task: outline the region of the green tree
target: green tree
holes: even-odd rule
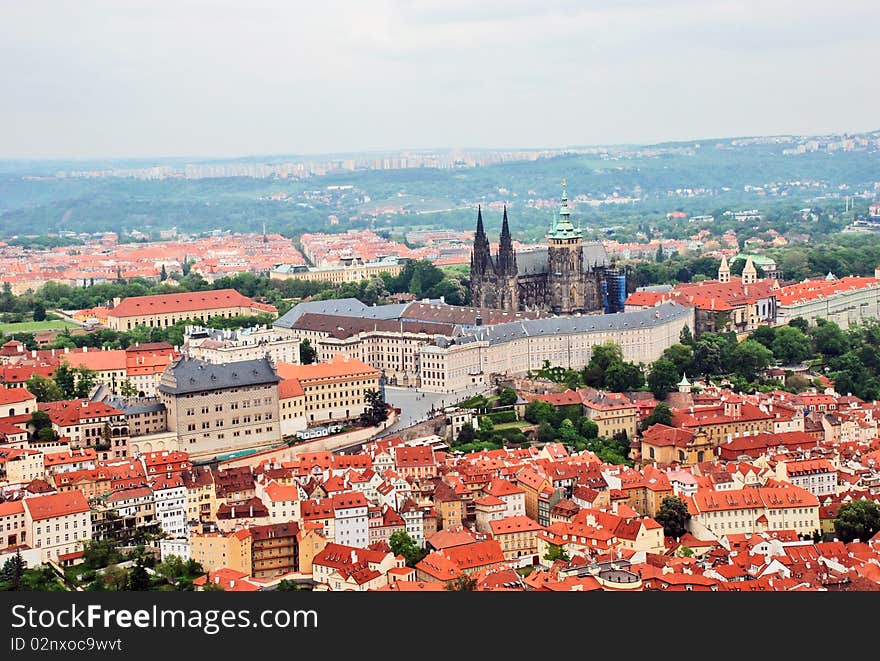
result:
[[[797,317],[788,321],[788,326],[792,327],[797,328],[806,334],[809,329],[809,322],[802,317]]]
[[[515,390],[511,388],[503,388],[499,394],[498,404],[502,406],[509,406],[513,405],[517,402],[519,398]]]
[[[312,347],[311,342],[307,339],[303,339],[300,344],[300,362],[305,365],[315,363],[317,359],[317,351]]]
[[[774,357],[783,364],[790,364],[799,363],[810,358],[812,354],[809,339],[800,329],[789,326],[783,326],[777,331],[771,347]]]
[[[65,398],[65,394],[55,381],[39,374],[35,374],[25,382],[27,389],[36,397],[38,402],[48,402],[61,400]]]
[[[680,343],[687,346],[692,346],[694,343],[694,338],[689,326],[685,325],[682,329],[680,333],[679,340]]]
[[[15,591],[20,589],[22,583],[22,579],[27,568],[27,564],[21,555],[20,549],[17,549],[15,554],[6,560],[2,568],[2,580],[8,585],[8,589]]]
[[[649,372],[647,381],[648,387],[656,399],[661,401],[665,399],[669,392],[676,390],[681,375],[676,366],[672,361],[665,358],[660,358],[652,364]]]
[[[550,423],[545,421],[539,424],[537,431],[537,440],[542,443],[546,443],[553,442],[556,437],[556,431]]]
[[[619,344],[612,342],[608,342],[603,344],[593,347],[590,360],[584,370],[584,380],[587,385],[597,388],[605,388],[605,375],[609,368],[614,364],[623,362],[623,355],[622,350]]]
[[[74,391],[74,398],[87,398],[97,383],[97,372],[81,366],[76,369],[76,375]]]
[[[75,370],[71,369],[66,362],[63,362],[56,370],[54,376],[54,380],[63,393],[65,399],[73,399],[76,395],[76,375]]]
[[[847,336],[836,323],[820,319],[816,327],[811,328],[810,330],[815,350],[827,358],[841,355],[847,352],[849,348],[849,342]]]
[[[36,437],[38,441],[43,442],[50,442],[58,440],[59,437],[56,431],[51,427],[44,427],[38,431]]]
[[[618,362],[610,365],[605,374],[605,386],[609,391],[616,392],[625,392],[639,390],[645,385],[645,377],[639,366],[632,363],[624,362]]]
[[[544,556],[544,559],[552,563],[558,560],[568,562],[570,559],[569,555],[565,547],[561,545],[552,544],[548,544],[547,551]]]
[[[585,416],[580,420],[580,435],[586,439],[598,439],[599,429],[598,424]]]
[[[470,423],[465,423],[461,428],[455,442],[458,444],[470,443],[474,441],[476,437],[476,433],[472,424]]]
[[[128,575],[128,590],[133,591],[147,591],[150,587],[150,578],[145,568],[140,564],[136,564]]]
[[[40,300],[36,300],[33,305],[32,312],[33,320],[37,322],[46,320],[46,308],[44,303]]]
[[[682,536],[687,530],[686,526],[691,516],[687,509],[685,502],[676,496],[667,496],[662,500],[658,513],[654,518],[663,527],[665,536],[673,537],[677,538]]]
[[[720,347],[717,343],[701,339],[695,343],[693,352],[694,354],[694,366],[697,371],[706,378],[722,373],[722,355]]]
[[[364,423],[370,426],[377,426],[388,419],[388,408],[380,391],[375,389],[371,389],[364,392],[364,397],[366,409],[361,418]]]
[[[768,349],[773,350],[774,343],[776,339],[777,330],[773,327],[765,325],[761,325],[750,335],[750,339],[754,340],[760,343]]]
[[[404,556],[407,566],[413,567],[426,555],[426,551],[404,530],[396,530],[389,538],[389,545],[395,556]]]
[[[167,280],[168,276],[165,264],[162,264],[160,272],[160,281],[165,282],[163,281]]]
[[[880,531],[880,505],[873,501],[860,499],[843,504],[838,511],[838,515],[834,520],[834,526],[836,534],[843,542],[848,543],[856,539],[865,543]]]
[[[694,374],[694,365],[693,350],[691,346],[685,344],[677,343],[667,348],[663,353],[661,357],[671,361],[675,365],[676,371],[680,374]]]
[[[535,399],[527,404],[524,414],[525,419],[530,422],[535,424],[539,424],[543,422],[548,422],[554,418],[555,414],[555,407],[550,403]]]
[[[125,590],[129,583],[129,572],[118,565],[114,564],[107,567],[102,574],[102,579],[104,584],[108,590],[117,591]]]
[[[753,381],[757,378],[757,373],[765,369],[770,365],[773,355],[768,349],[758,342],[751,340],[745,340],[738,345],[734,351],[734,358],[736,365],[736,373],[749,381]]]
[[[643,420],[643,429],[648,429],[655,424],[662,424],[670,427],[672,423],[672,412],[670,408],[667,404],[660,402],[654,408],[650,414]]]
[[[129,398],[137,395],[138,391],[136,387],[132,384],[130,380],[124,379],[120,385],[119,390],[119,394],[123,397]]]
[[[296,581],[286,579],[282,579],[276,587],[276,590],[281,592],[290,591],[300,591],[301,589],[299,585]]]
[[[45,429],[53,430],[52,423],[48,414],[44,411],[37,409],[32,413],[28,425],[34,428],[33,437],[35,438],[39,438],[40,432]]]

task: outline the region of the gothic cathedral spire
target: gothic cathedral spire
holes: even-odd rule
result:
[[[497,262],[499,272],[509,276],[516,274],[516,259],[509,228],[507,213],[505,204],[503,215],[502,228],[500,237],[498,257]]]

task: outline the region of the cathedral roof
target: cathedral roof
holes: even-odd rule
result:
[[[549,272],[549,257],[547,248],[542,248],[526,252],[518,252],[516,256],[517,262],[517,272],[519,276],[545,274]],[[587,269],[591,269],[595,266],[608,266],[609,260],[604,245],[598,242],[591,242],[583,245],[583,254],[584,264]]]

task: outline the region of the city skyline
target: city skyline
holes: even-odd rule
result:
[[[69,9],[59,3],[48,17],[45,9],[10,5],[0,9],[6,31],[0,45],[0,79],[13,93],[0,112],[4,148],[0,158],[215,158],[278,153],[317,154],[433,149],[511,149],[518,145],[592,145],[641,144],[731,136],[859,132],[875,129],[872,113],[880,93],[862,79],[860,64],[880,56],[871,28],[879,12],[873,2],[855,2],[845,9],[819,0],[794,16],[788,3],[630,2],[607,9],[596,3],[438,3],[375,3],[366,8],[340,1],[319,8],[266,2],[257,7],[193,0],[185,3],[120,6],[96,0]]]

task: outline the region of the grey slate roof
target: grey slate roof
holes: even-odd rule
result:
[[[543,248],[516,254],[517,268],[518,275],[534,275],[548,272],[548,248]],[[604,245],[598,242],[590,242],[583,245],[584,264],[589,270],[597,266],[608,266],[609,260]]]
[[[627,330],[639,327],[650,327],[676,319],[685,320],[691,313],[691,309],[671,301],[652,308],[625,313],[556,317],[521,321],[484,327],[477,331],[470,329],[454,341],[459,344],[488,340],[491,344],[502,343],[522,338],[546,335],[586,333],[591,332]]]
[[[153,412],[161,412],[165,410],[165,405],[156,398],[152,397],[145,397],[143,398],[106,398],[104,402],[128,415],[132,415]]]
[[[214,364],[191,358],[181,358],[167,367],[158,387],[160,392],[176,395],[210,390],[277,383],[281,380],[270,361],[264,358],[220,364]]]
[[[284,315],[274,322],[273,326],[285,328],[292,328],[303,314],[310,313],[339,316],[349,316],[361,318],[380,319],[397,319],[408,304],[396,304],[377,306],[367,306],[355,297],[320,301],[312,301],[301,303],[295,306]]]

